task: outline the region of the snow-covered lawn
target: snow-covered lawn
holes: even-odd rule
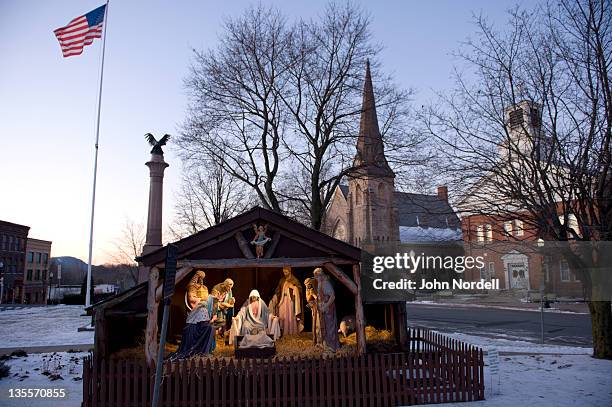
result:
[[[445,404],[451,406],[476,406],[509,407],[524,406],[555,407],[573,407],[592,406],[603,407],[612,406],[612,361],[597,360],[585,355],[527,355],[523,356],[500,356],[499,375],[490,376],[488,367],[485,367],[485,396],[486,400],[467,404],[463,403]],[[491,379],[494,384],[491,388]]]
[[[54,306],[27,307],[12,309],[0,308],[0,348],[25,347],[55,345],[88,344],[93,343],[93,331],[77,332],[78,328],[90,323],[92,317],[83,317],[83,306],[56,305]]]
[[[82,359],[87,354],[82,352],[76,353],[58,352],[54,353],[31,354],[26,357],[12,358],[5,362],[11,369],[8,378],[0,379],[0,406],[7,407],[35,407],[39,406],[68,407],[80,406],[82,399]],[[13,389],[13,395],[17,389],[63,389],[66,395],[64,398],[11,398],[9,389]]]
[[[612,361],[591,358],[592,348],[534,344],[529,342],[454,333],[447,336],[481,347],[486,351],[493,348],[501,352],[530,353],[526,355],[501,355],[499,359],[499,374],[491,375],[489,367],[485,365],[485,394],[486,400],[469,404],[475,406],[511,407],[520,406],[532,406],[553,407],[612,406]],[[458,406],[466,406],[466,403],[454,403],[446,405]]]

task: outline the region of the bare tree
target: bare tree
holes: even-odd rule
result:
[[[172,233],[182,237],[189,235],[224,221],[242,212],[253,205],[254,198],[251,191],[239,180],[233,177],[225,171],[223,162],[216,155],[211,157],[202,165],[184,168],[181,190],[177,195],[175,223],[171,228]]]
[[[139,266],[135,259],[142,254],[142,249],[146,239],[146,234],[144,224],[130,219],[126,219],[121,230],[120,234],[113,242],[114,250],[109,255],[113,263],[122,266],[127,269],[134,284],[138,284],[138,272]]]
[[[189,164],[215,157],[222,165],[225,172],[250,187],[258,196],[261,203],[268,208],[280,212],[282,207],[275,189],[275,180],[278,174],[281,160],[280,143],[286,120],[285,111],[275,89],[282,88],[282,55],[287,52],[287,32],[284,18],[276,9],[260,7],[250,7],[242,18],[227,21],[217,49],[204,52],[194,50],[195,60],[186,84],[192,98],[189,114],[182,133],[177,142],[182,159]]]
[[[288,57],[288,93],[279,88],[279,94],[291,116],[292,129],[295,134],[286,134],[283,140],[291,159],[300,170],[300,175],[293,180],[293,190],[298,192],[286,197],[290,200],[299,203],[308,215],[311,227],[320,230],[325,210],[330,202],[335,189],[345,176],[356,171],[353,160],[358,132],[366,61],[375,58],[379,50],[373,43],[369,28],[371,20],[361,9],[349,3],[340,6],[330,2],[319,21],[301,21],[293,28]],[[397,124],[408,114],[407,103],[410,93],[396,88],[388,77],[377,74],[377,106],[383,114],[383,132],[390,146],[392,137],[397,137],[394,145],[405,152],[406,145],[415,141],[407,136],[406,128],[397,129]]]
[[[583,283],[592,319],[594,357],[612,359],[612,315],[610,305],[612,218],[612,162],[611,157],[612,95],[609,82],[612,63],[612,8],[609,0],[562,0],[533,10],[513,9],[507,31],[498,32],[482,17],[477,17],[478,37],[469,41],[459,55],[469,76],[457,74],[457,89],[449,95],[443,95],[439,105],[422,112],[421,120],[426,130],[440,141],[440,150],[446,152],[445,174],[466,197],[460,207],[468,212],[512,219],[518,212],[528,228],[543,239],[571,243],[564,245],[564,254]]]
[[[214,51],[196,53],[195,62],[187,86],[193,98],[186,127],[178,142],[185,160],[198,159],[204,152],[222,159],[224,170],[254,190],[263,204],[273,210],[287,213],[317,229],[321,227],[324,213],[336,187],[346,175],[352,172],[361,110],[361,101],[366,60],[371,58],[374,68],[380,65],[375,61],[380,47],[374,46],[369,29],[370,19],[360,8],[348,3],[342,6],[330,4],[318,20],[300,21],[290,25],[277,9],[261,7],[251,8],[241,17],[227,22],[219,47]],[[381,129],[389,147],[389,155],[397,159],[397,168],[406,168],[423,156],[414,148],[422,138],[407,131],[408,101],[410,93],[399,89],[386,77],[374,69]]]

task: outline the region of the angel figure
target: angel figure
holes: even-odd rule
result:
[[[262,225],[258,227],[256,224],[253,224],[253,228],[255,233],[253,240],[250,242],[256,246],[256,258],[260,258],[264,256],[264,245],[271,240],[266,234],[268,225]]]

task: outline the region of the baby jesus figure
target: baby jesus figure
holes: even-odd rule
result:
[[[253,228],[255,233],[255,235],[251,243],[256,246],[256,257],[259,258],[263,257],[264,253],[264,245],[271,240],[266,234],[267,230],[267,225],[258,227],[256,224],[253,224]]]

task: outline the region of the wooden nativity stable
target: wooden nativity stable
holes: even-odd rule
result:
[[[331,278],[335,289],[337,318],[338,322],[345,316],[355,315],[357,351],[362,354],[366,352],[365,324],[392,330],[399,344],[403,346],[406,339],[405,315],[399,304],[363,305],[361,293],[360,264],[363,252],[358,248],[303,225],[287,217],[260,207],[255,207],[250,210],[224,222],[173,243],[178,247],[178,262],[168,330],[168,338],[179,338],[186,321],[185,294],[189,280],[197,270],[203,270],[206,275],[204,282],[209,289],[229,277],[234,281],[233,295],[236,299],[236,310],[241,306],[252,289],[257,289],[266,303],[270,300],[281,277],[283,267],[290,267],[300,282],[311,276],[315,267],[322,267]],[[166,249],[161,247],[138,258],[141,264],[140,283],[128,291],[93,305],[89,310],[93,314],[95,323],[95,337],[94,356],[100,360],[108,359],[115,353],[126,348],[132,348],[144,342],[144,351],[147,362],[153,363],[157,357],[163,304],[162,295]],[[265,247],[264,258],[256,258],[254,246],[249,243],[254,237],[253,224],[267,225],[267,235],[272,239]],[[310,312],[304,312],[305,331],[311,330],[312,324]]]

